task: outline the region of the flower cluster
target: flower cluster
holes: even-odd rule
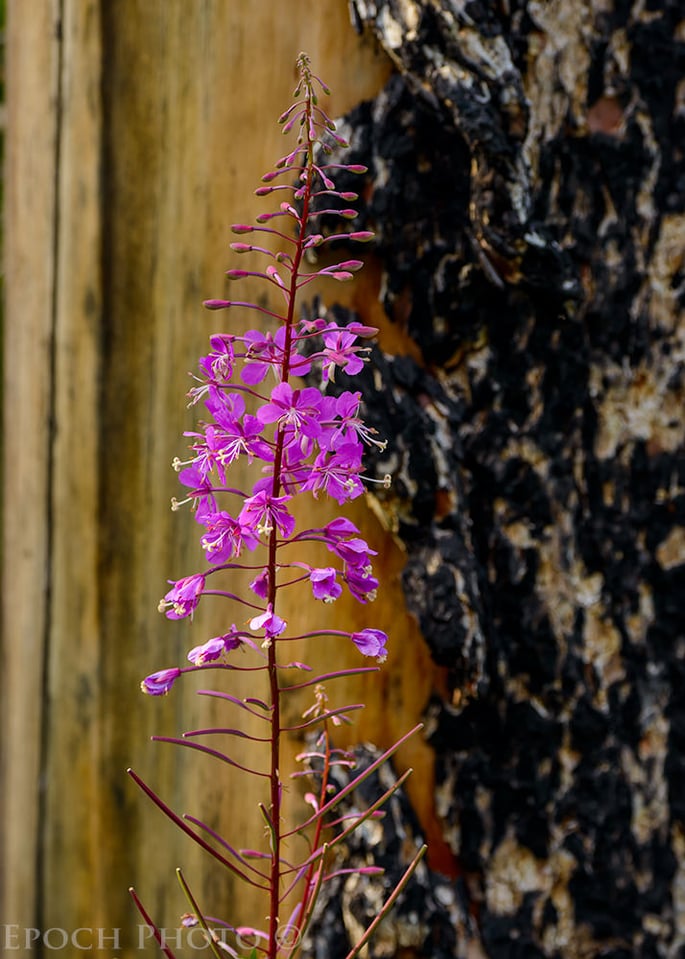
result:
[[[355,322],[343,327],[322,317],[300,319],[294,314],[297,293],[317,276],[349,281],[363,263],[353,258],[310,272],[305,253],[344,235],[324,237],[316,228],[317,217],[336,212],[347,221],[357,214],[351,208],[312,210],[314,198],[329,197],[331,204],[348,204],[357,194],[336,191],[333,177],[336,165],[315,162],[315,146],[328,152],[326,137],[341,142],[331,121],[317,105],[313,78],[301,61],[301,97],[281,118],[285,132],[299,122],[301,130],[296,149],[280,159],[256,192],[262,197],[281,192],[291,195],[273,212],[259,215],[257,225],[233,224],[232,231],[239,235],[262,234],[283,248],[279,250],[242,241],[230,244],[235,254],[250,254],[269,262],[263,270],[231,269],[227,275],[233,281],[256,276],[274,289],[282,310],[242,301],[206,300],[208,309],[256,310],[275,324],[275,331],[256,329],[211,335],[209,352],[199,360],[199,373],[189,394],[190,405],[203,404],[208,418],[190,434],[190,456],[173,461],[186,495],[171,502],[174,509],[189,503],[202,532],[200,540],[209,568],[172,583],[159,608],[171,619],[191,617],[203,595],[226,596],[245,604],[251,611],[248,630],[231,632],[189,651],[190,669],[220,662],[254,635],[266,647],[287,631],[287,624],[275,611],[280,588],[306,582],[314,599],[332,604],[346,588],[362,604],[374,600],[378,586],[370,558],[375,555],[352,522],[340,517],[323,527],[297,531],[290,501],[299,494],[327,495],[342,505],[365,492],[362,462],[365,443],[381,444],[361,419],[361,393],[349,389],[336,396],[326,395],[326,385],[340,375],[352,378],[362,369],[369,349],[363,342],[378,331]],[[242,566],[246,551],[266,557],[249,587],[254,596],[247,600],[215,586],[216,573]],[[384,660],[387,637],[378,629],[346,634],[364,655]],[[297,559],[297,550],[308,541],[324,543],[333,557],[330,565],[315,568]],[[142,689],[152,695],[165,694],[184,669],[165,669],[143,680]],[[250,490],[230,486],[230,468],[240,460],[261,467]],[[305,385],[301,379],[316,370],[320,371],[320,386]],[[373,234],[357,231],[345,235],[352,241],[366,242]],[[362,174],[365,168],[350,164],[343,169]]]
[[[391,756],[419,727],[406,734],[340,791],[331,793],[331,767],[351,761],[332,744],[331,731],[363,704],[328,708],[322,682],[376,670],[378,666],[358,666],[281,684],[283,670],[312,671],[305,663],[283,661],[280,652],[290,639],[331,637],[350,641],[363,656],[382,662],[387,656],[387,635],[372,626],[352,632],[324,627],[295,637],[278,609],[282,589],[305,589],[313,602],[334,603],[345,589],[362,604],[374,600],[379,585],[372,568],[373,551],[351,520],[338,516],[322,527],[298,529],[292,506],[295,497],[328,495],[340,506],[360,496],[365,488],[362,459],[365,444],[382,445],[361,417],[361,394],[353,389],[326,392],[330,382],[359,374],[370,350],[363,343],[377,331],[356,322],[343,327],[320,316],[302,320],[296,313],[297,294],[317,277],[348,281],[362,265],[356,258],[310,270],[315,251],[345,237],[358,244],[372,237],[364,231],[324,236],[317,227],[317,217],[336,212],[346,221],[353,219],[355,194],[336,190],[333,177],[339,165],[323,162],[332,151],[327,141],[341,142],[334,125],[318,105],[316,89],[325,88],[311,73],[307,56],[298,59],[300,78],[293,105],[280,117],[285,132],[299,125],[298,145],[264,176],[258,196],[287,196],[275,211],[259,215],[256,225],[235,224],[232,231],[241,237],[262,234],[264,246],[239,240],[231,245],[235,253],[268,262],[264,269],[229,269],[229,281],[255,276],[268,286],[280,307],[235,300],[208,300],[209,310],[257,311],[273,329],[252,328],[213,335],[189,396],[191,406],[204,405],[206,420],[190,433],[188,458],[173,462],[186,495],[171,507],[189,504],[201,529],[200,540],[208,568],[173,582],[159,608],[171,620],[189,619],[205,595],[226,597],[245,606],[245,620],[188,651],[189,666],[162,669],[143,680],[142,691],[154,696],[167,694],[182,673],[201,669],[246,670],[265,679],[265,698],[240,698],[226,692],[209,692],[268,726],[268,736],[254,735],[249,729],[199,729],[171,741],[196,749],[268,783],[269,803],[260,803],[260,825],[268,830],[268,852],[236,848],[198,818],[177,816],[131,769],[129,774],[166,815],[230,873],[268,896],[268,929],[251,931],[267,944],[258,950],[268,959],[293,959],[313,913],[322,882],[336,875],[330,851],[368,818],[402,785],[408,771],[352,821],[334,811],[342,798]],[[282,810],[285,792],[281,776],[281,736],[298,731],[308,734],[316,726],[317,795],[307,793],[315,812],[288,832]],[[269,772],[242,765],[216,748],[196,740],[218,733],[239,735],[249,741],[269,744]],[[282,725],[282,698],[313,688],[318,700],[297,725]],[[397,898],[426,850],[417,851],[399,883],[349,954],[354,959]],[[309,840],[307,858],[295,864],[280,851],[288,837],[305,830]],[[192,910],[187,921],[201,926],[215,955],[220,955],[197,903],[179,869],[177,876]],[[253,577],[244,597],[221,588],[227,571],[249,568]],[[238,462],[252,466],[253,482],[244,490],[230,484]],[[174,957],[133,889],[133,900],[169,959]],[[282,933],[279,917],[296,889],[298,900]],[[251,666],[237,666],[235,652],[251,650]],[[326,565],[312,565],[304,558],[327,555]],[[365,876],[378,874],[376,866],[364,866],[355,871]],[[363,174],[365,168],[348,164],[346,171]],[[223,924],[236,931],[251,927]]]

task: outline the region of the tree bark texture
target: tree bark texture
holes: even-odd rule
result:
[[[389,956],[403,946],[420,954],[499,957],[680,956],[685,955],[684,534],[685,182],[683,178],[685,23],[680,3],[355,1],[356,28],[376,38],[398,70],[380,96],[347,115],[353,160],[370,166],[364,225],[376,230],[382,301],[387,315],[408,340],[409,349],[391,354],[380,343],[366,380],[370,421],[391,441],[375,467],[394,476],[393,490],[378,502],[406,553],[402,587],[441,676],[426,712],[428,740],[435,750],[435,798],[453,863],[450,892],[436,873],[419,876],[396,926],[370,953]],[[322,927],[353,929],[379,905],[350,879],[347,894],[337,891]],[[373,844],[391,855],[403,846],[395,817]],[[425,902],[423,940],[409,920]]]
[[[377,853],[388,870],[388,886],[339,880],[313,929],[309,948],[328,959],[346,955],[349,941],[372,917],[421,836],[430,839],[431,855],[370,950],[369,956],[561,957],[679,957],[685,953],[685,690],[683,397],[685,254],[685,23],[678,3],[610,0],[360,0],[307,1],[39,0],[10,7],[6,259],[4,544],[0,922],[44,928],[121,928],[124,959],[139,955],[126,887],[134,883],[157,919],[172,928],[187,905],[173,887],[173,869],[181,864],[198,897],[216,914],[260,924],[255,904],[211,869],[135,791],[123,772],[131,764],[180,812],[216,813],[216,828],[253,837],[257,796],[244,782],[145,741],[151,733],[173,735],[219,716],[190,682],[159,704],[139,696],[138,680],[223,628],[225,612],[201,608],[194,623],[168,624],[155,610],[166,579],[188,574],[200,564],[192,521],[165,509],[177,486],[168,465],[182,450],[186,374],[218,325],[198,308],[202,298],[222,295],[231,221],[248,221],[263,209],[250,194],[283,149],[275,118],[289,103],[296,54],[304,48],[335,93],[329,112],[344,116],[353,159],[368,165],[360,222],[379,234],[364,271],[343,298],[322,287],[318,305],[382,328],[362,385],[367,415],[389,446],[369,459],[369,473],[393,474],[393,490],[356,504],[352,517],[378,546],[382,587],[372,620],[391,634],[392,653],[380,686],[350,685],[340,698],[369,704],[353,734],[363,764],[423,715],[426,735],[397,758],[417,771],[384,820],[348,847],[351,861]],[[368,625],[368,612],[349,605],[335,611],[355,628]],[[326,667],[327,649],[309,648],[301,656]],[[289,768],[302,743],[284,744]]]

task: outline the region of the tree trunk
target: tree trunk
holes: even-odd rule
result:
[[[395,487],[380,504],[407,553],[403,589],[442,676],[427,710],[427,729],[436,760],[435,798],[458,878],[447,890],[441,877],[419,877],[396,921],[395,948],[423,942],[422,954],[501,957],[680,956],[685,949],[683,695],[685,533],[683,388],[685,237],[683,26],[680,4],[512,3],[495,4],[356,0],[358,29],[372,33],[398,69],[381,96],[348,115],[353,159],[371,167],[365,226],[375,229],[385,311],[412,343],[411,356],[377,350],[365,393],[372,422],[391,442],[375,468],[393,473]],[[365,892],[352,887],[329,904],[328,928],[354,928],[376,905]],[[420,895],[425,904],[423,941],[407,920]],[[401,845],[391,823],[384,848],[390,859]],[[374,954],[388,955],[394,939],[389,933]]]

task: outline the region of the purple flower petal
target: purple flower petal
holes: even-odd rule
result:
[[[170,668],[153,673],[144,679],[141,683],[141,690],[148,695],[166,695],[172,687],[177,678],[181,675],[181,669],[177,668]]]
[[[387,657],[387,653],[386,644],[388,640],[387,634],[380,630],[371,628],[367,628],[351,634],[351,639],[363,655],[375,657],[378,662],[383,662]]]
[[[268,569],[264,568],[249,585],[250,589],[258,596],[263,599],[266,599],[268,592]]]
[[[165,596],[159,605],[160,612],[165,612],[167,618],[175,620],[187,617],[193,613],[198,604],[205,586],[205,578],[203,574],[195,574],[179,580],[174,583],[173,587]]]
[[[328,567],[311,569],[310,578],[314,598],[323,600],[325,602],[332,602],[342,594],[342,587],[337,581],[337,572],[335,568]]]
[[[195,665],[199,666],[209,662],[213,662],[223,657],[224,654],[231,650],[238,648],[241,642],[240,637],[236,635],[236,630],[234,625],[232,632],[210,639],[205,643],[190,650],[187,656],[188,660]]]
[[[285,629],[287,625],[286,621],[273,612],[273,606],[269,604],[265,612],[253,618],[249,624],[251,630],[258,631],[263,630],[268,638],[279,635]]]

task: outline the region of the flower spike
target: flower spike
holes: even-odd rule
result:
[[[377,672],[378,665],[336,669],[293,683],[292,671],[312,673],[310,665],[283,655],[290,642],[305,640],[326,644],[331,656],[351,643],[361,656],[383,663],[388,653],[388,634],[372,626],[356,630],[317,628],[296,636],[280,612],[283,590],[297,591],[317,614],[346,590],[360,603],[373,602],[380,584],[371,565],[376,554],[351,520],[339,515],[321,527],[297,529],[311,498],[328,497],[339,506],[365,493],[364,447],[385,443],[363,421],[361,392],[354,390],[354,379],[365,367],[370,349],[363,343],[379,331],[356,321],[344,326],[320,316],[305,319],[297,298],[313,280],[351,281],[364,263],[353,255],[316,269],[316,250],[335,241],[364,244],[374,238],[366,229],[324,236],[317,225],[323,215],[354,221],[357,192],[336,189],[337,173],[365,174],[363,165],[325,162],[328,154],[347,143],[318,101],[329,89],[311,69],[309,57],[303,53],[297,59],[298,80],[292,104],[278,118],[284,135],[295,130],[297,145],[262,176],[256,195],[274,206],[256,215],[256,224],[233,223],[231,251],[241,257],[241,266],[226,270],[232,284],[250,277],[265,289],[257,302],[210,297],[203,304],[210,311],[230,310],[232,318],[250,310],[260,313],[261,326],[213,334],[188,396],[191,407],[203,406],[204,420],[185,435],[190,448],[172,463],[186,496],[173,504],[190,503],[207,567],[173,582],[158,606],[168,619],[192,621],[200,600],[237,603],[251,611],[241,625],[228,621],[218,635],[190,646],[186,666],[165,668],[146,676],[140,687],[151,696],[166,696],[183,673],[212,670],[227,678],[241,672],[266,683],[248,696],[205,688],[198,692],[260,727],[232,725],[193,729],[180,738],[156,737],[230,766],[233,774],[255,776],[268,790],[259,806],[262,848],[237,848],[194,815],[177,816],[132,770],[129,774],[164,814],[233,875],[267,896],[267,929],[222,923],[237,936],[257,937],[249,959],[295,959],[325,881],[352,873],[368,878],[382,871],[369,864],[350,870],[333,858],[353,829],[374,816],[401,785],[403,776],[362,814],[342,812],[337,806],[412,734],[407,734],[343,788],[335,788],[335,772],[354,769],[355,758],[334,744],[335,733],[363,703],[330,707],[323,681]],[[286,832],[281,747],[283,736],[294,733],[310,739],[300,758],[305,768],[292,775],[308,777],[313,785],[305,798],[313,812]],[[178,877],[192,911],[183,918],[184,927],[199,927],[214,955],[241,955],[216,937],[179,870]],[[314,702],[299,719],[284,709],[288,693],[314,689]],[[217,739],[246,743],[253,752],[247,765],[214,747]],[[307,832],[308,852],[298,861],[291,861],[283,840]],[[252,488],[236,489],[229,477],[238,463],[253,471]],[[296,901],[290,917],[279,920],[279,911],[292,896]],[[248,573],[246,598],[236,584],[241,571]],[[134,899],[162,945],[161,933]],[[330,390],[329,384],[343,381],[343,390]]]

